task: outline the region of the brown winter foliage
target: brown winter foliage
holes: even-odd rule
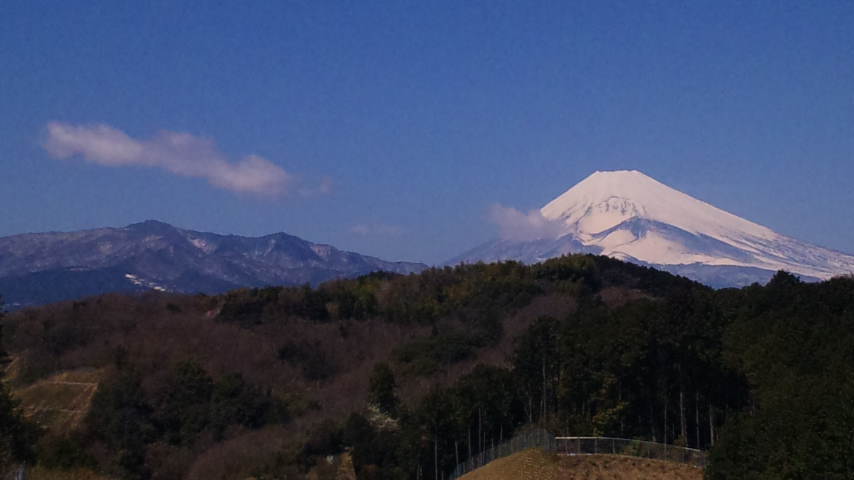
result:
[[[543,314],[561,318],[575,311],[578,293],[602,290],[604,303],[616,305],[656,293],[648,288],[647,270],[632,266],[635,278],[608,277],[627,274],[608,262],[597,267],[589,257],[579,256],[532,268],[511,262],[430,270],[416,276],[376,274],[359,279],[330,282],[318,288],[299,287],[241,290],[218,296],[162,294],[106,295],[10,313],[5,322],[5,348],[16,358],[12,382],[27,408],[48,427],[52,422],[66,426],[48,435],[48,440],[81,431],[74,448],[52,447],[50,460],[61,470],[65,464],[130,478],[177,478],[200,479],[263,477],[265,473],[323,476],[325,457],[306,448],[324,421],[340,425],[349,414],[366,410],[370,375],[378,362],[389,362],[397,377],[397,393],[404,404],[413,405],[438,386],[449,386],[479,365],[507,366],[517,338]],[[200,369],[199,388],[222,388],[235,373],[256,397],[282,403],[288,414],[260,421],[226,424],[216,429],[205,417],[199,425],[179,426],[170,434],[150,433],[168,423],[169,402],[175,402],[176,374],[183,364]],[[97,386],[121,385],[129,375],[139,379],[140,394],[149,404],[139,406],[141,445],[120,443],[135,440],[110,436],[111,423],[99,424],[98,411],[84,419]],[[117,450],[139,453],[118,459]],[[111,405],[106,392],[101,405]],[[144,409],[154,409],[150,422]]]

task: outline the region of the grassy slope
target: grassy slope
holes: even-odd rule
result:
[[[15,396],[21,400],[25,415],[33,419],[46,430],[48,434],[60,435],[76,429],[88,412],[92,397],[104,374],[103,369],[82,368],[71,371],[66,371],[36,382],[14,392]],[[108,480],[109,477],[102,476],[88,469],[80,468],[66,471],[37,467],[28,471],[28,477],[32,480]]]
[[[702,480],[703,471],[690,466],[655,460],[606,455],[566,457],[546,453],[538,449],[530,449],[494,461],[462,477],[462,480],[518,480],[522,479],[555,480]]]
[[[88,412],[91,400],[103,375],[103,369],[81,368],[71,371],[66,371],[36,382],[14,392],[15,396],[20,399],[26,416],[32,418],[49,432],[59,434],[73,430],[78,426]]]

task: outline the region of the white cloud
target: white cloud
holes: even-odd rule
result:
[[[404,229],[398,226],[382,224],[356,224],[350,228],[350,232],[362,236],[376,235],[389,236],[398,236],[404,233]]]
[[[206,179],[211,185],[235,192],[276,196],[287,192],[294,178],[282,168],[262,157],[255,155],[248,155],[236,161],[230,161],[225,154],[219,151],[212,140],[198,137],[185,133],[162,131],[149,140],[137,140],[123,132],[107,125],[74,125],[51,121],[47,126],[47,138],[44,144],[45,149],[55,158],[67,158],[79,155],[88,162],[108,167],[141,166],[160,168],[176,175]]]
[[[541,239],[554,239],[565,233],[566,227],[562,222],[545,218],[538,209],[525,213],[513,208],[495,204],[490,208],[489,217],[491,221],[499,227],[501,239],[516,241],[527,241]]]
[[[315,185],[304,186],[299,189],[299,194],[304,197],[314,197],[319,195],[323,195],[330,194],[333,189],[333,183],[331,179],[327,177],[324,177]]]

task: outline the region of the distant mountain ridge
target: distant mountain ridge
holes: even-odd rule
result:
[[[482,261],[515,260],[532,263],[569,253],[587,253],[600,254],[676,273],[715,287],[743,286],[755,282],[766,283],[777,269],[797,274],[806,280],[826,279],[833,276],[854,273],[854,256],[800,241],[724,211],[661,183],[638,171],[611,171],[594,173],[539,209],[540,219],[551,227],[541,238],[526,241],[494,240],[469,251],[447,263]]]
[[[336,278],[357,276],[379,270],[406,274],[422,271],[427,265],[408,262],[393,262],[341,250],[329,245],[313,243],[283,232],[257,237],[226,235],[182,229],[159,221],[150,220],[120,228],[103,228],[79,231],[24,234],[0,238],[0,294],[11,307],[31,305],[109,292],[157,290],[190,293],[216,293],[236,288],[275,285],[315,284]]]

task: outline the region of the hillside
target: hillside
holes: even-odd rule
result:
[[[0,291],[9,305],[16,307],[41,304],[112,292],[164,291],[190,293],[220,293],[234,288],[280,285],[316,284],[332,279],[358,276],[375,271],[414,273],[427,267],[421,263],[391,262],[325,245],[313,243],[285,233],[277,233],[260,237],[244,237],[181,229],[165,223],[151,220],[118,228],[103,228],[71,232],[34,233],[0,238]]]
[[[530,423],[558,434],[620,436],[712,449],[709,478],[752,478],[748,472],[778,472],[793,467],[832,474],[848,467],[821,458],[848,458],[848,444],[836,440],[854,432],[847,410],[854,386],[838,379],[853,378],[854,280],[846,277],[810,285],[781,272],[766,286],[716,291],[686,279],[602,256],[575,255],[528,266],[513,262],[430,269],[414,276],[380,273],[312,286],[236,290],[215,296],[155,292],[130,296],[111,294],[16,311],[4,318],[3,345],[15,359],[8,378],[34,420],[74,427],[49,430],[41,442],[39,459],[45,469],[89,468],[116,478],[302,478],[334,470],[326,460],[349,451],[359,479],[400,479],[451,471],[458,460],[503,440]],[[804,456],[806,444],[820,445],[822,456]],[[823,411],[824,423],[810,422],[815,411]],[[47,415],[51,410],[66,411],[69,418]]]
[[[529,449],[494,461],[461,477],[461,480],[627,480],[703,480],[703,471],[697,468],[665,461],[606,455],[576,456],[559,456],[536,449]]]

